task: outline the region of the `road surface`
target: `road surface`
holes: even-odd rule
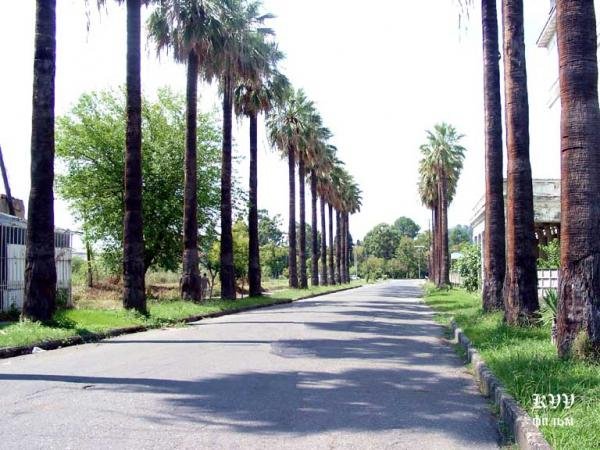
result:
[[[199,322],[188,327],[145,332],[89,344],[0,361],[0,448],[80,448],[319,449],[498,449],[498,433],[490,410],[453,350],[442,339],[443,330],[432,321],[432,312],[419,300],[420,290],[417,281],[395,281],[269,308]]]

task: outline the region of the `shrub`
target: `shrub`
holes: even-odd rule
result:
[[[481,272],[481,254],[480,249],[477,245],[471,244],[467,244],[462,247],[462,257],[454,262],[454,267],[461,277],[463,281],[463,287],[469,292],[473,292],[479,289],[480,280],[479,279]]]
[[[539,257],[537,263],[538,268],[543,269],[558,269],[560,266],[560,243],[558,239],[552,239],[548,244],[544,245],[540,245],[539,250]]]
[[[551,325],[556,318],[558,299],[557,291],[554,289],[549,289],[544,292],[542,299],[543,303],[541,309],[541,320],[544,325]]]

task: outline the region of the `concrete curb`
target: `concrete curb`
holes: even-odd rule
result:
[[[455,340],[466,352],[468,361],[472,363],[479,388],[483,395],[492,399],[500,411],[500,418],[506,424],[520,449],[525,450],[553,450],[542,434],[529,415],[519,406],[517,402],[506,390],[498,379],[487,366],[479,353],[471,344],[469,339],[452,318],[451,325]]]
[[[147,331],[158,328],[159,327],[137,326],[113,329],[99,333],[89,333],[84,336],[78,335],[73,336],[60,340],[54,340],[41,342],[35,345],[0,348],[0,359],[5,359],[30,354],[37,348],[44,350],[51,350],[89,343],[97,342],[107,338]],[[365,285],[359,285],[340,289],[327,292],[309,295],[295,299],[275,301],[272,303],[245,307],[237,309],[228,310],[185,318],[171,324],[182,323],[189,323],[196,322],[201,320],[235,314],[252,310],[281,305],[288,304],[299,301],[358,288]],[[162,327],[168,328],[169,324]]]

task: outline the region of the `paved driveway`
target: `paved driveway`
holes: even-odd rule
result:
[[[418,298],[421,294],[417,282],[395,281],[251,312],[202,321],[189,327],[145,332],[90,344],[0,361],[0,448],[130,448],[317,449],[328,448],[385,449],[497,449],[498,434],[489,409],[452,349],[441,340],[442,329],[432,321],[432,313]]]

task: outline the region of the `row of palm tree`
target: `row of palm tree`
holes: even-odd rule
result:
[[[420,147],[422,156],[419,167],[419,181],[418,188],[422,203],[431,210],[432,237],[430,251],[430,279],[436,286],[441,288],[449,285],[450,257],[448,243],[448,218],[447,214],[448,206],[452,202],[463,165],[465,149],[460,143],[464,135],[458,134],[453,126],[446,123],[435,124],[433,131],[427,131],[427,143]]]
[[[180,285],[182,298],[199,300],[201,294],[198,264],[197,177],[197,112],[198,76],[207,82],[218,81],[223,103],[223,134],[221,194],[220,282],[222,299],[235,299],[236,293],[233,257],[232,210],[232,112],[250,119],[250,137],[249,274],[251,295],[261,295],[260,259],[258,242],[257,157],[258,114],[268,112],[277,105],[277,111],[293,107],[297,93],[276,67],[283,56],[272,37],[274,32],[264,24],[272,15],[262,13],[259,0],[116,0],[127,6],[126,142],[125,149],[123,241],[123,306],[146,313],[144,251],[142,206],[141,89],[141,4],[157,3],[148,21],[149,38],[155,43],[157,52],[171,52],[176,61],[187,65],[183,254],[183,265]],[[54,129],[54,82],[56,58],[56,0],[37,0],[32,129],[32,187],[29,199],[24,316],[36,320],[50,320],[55,309],[54,220],[53,203]],[[331,135],[320,123],[320,118],[310,103],[311,124],[317,127],[311,136],[303,127],[302,137],[282,148],[294,148],[290,155],[293,170],[295,157],[299,163],[301,198],[302,207],[304,201],[304,182],[307,170],[318,184],[317,176],[324,180],[330,172],[317,156]],[[327,199],[329,205],[346,214],[359,208],[359,190],[345,173]],[[301,285],[306,286],[306,255],[301,255]],[[296,280],[295,259],[290,251],[290,280]],[[349,203],[349,191],[354,193],[353,203]],[[295,226],[289,240],[295,242]],[[96,0],[100,7],[107,0]],[[317,229],[313,213],[313,231]],[[313,244],[313,261],[317,254]],[[305,217],[301,207],[301,223]]]
[[[311,197],[311,282],[312,286],[345,283],[350,281],[349,266],[349,216],[359,211],[361,204],[361,192],[357,184],[338,158],[336,147],[329,143],[333,133],[323,125],[322,119],[313,102],[309,100],[304,92],[289,86],[284,92],[280,100],[267,117],[267,125],[270,141],[288,161],[289,199],[288,259],[289,267],[289,283],[292,288],[308,288],[306,242],[306,216],[305,187],[308,180],[310,185]],[[296,233],[296,165],[298,167],[299,237]],[[318,214],[320,210],[321,247],[318,244]],[[326,209],[329,214],[329,231],[326,226]],[[333,229],[334,212],[336,225],[335,242]],[[327,239],[329,235],[329,254],[327,250]]]
[[[182,298],[199,300],[201,292],[198,259],[196,196],[196,132],[195,128],[197,95],[196,85],[199,74],[208,82],[218,80],[223,102],[223,139],[221,185],[221,223],[220,268],[221,294],[224,299],[235,299],[236,295],[233,255],[232,210],[231,188],[232,184],[232,112],[250,119],[250,206],[249,210],[250,254],[249,274],[251,295],[260,294],[260,266],[258,258],[257,179],[257,119],[259,114],[269,110],[280,83],[285,80],[277,71],[277,64],[283,56],[272,39],[273,31],[265,26],[265,21],[273,16],[261,12],[259,2],[235,0],[162,0],[149,19],[149,35],[156,42],[158,51],[172,49],[175,59],[188,64],[188,106],[188,124],[186,161],[183,272],[181,283]]]
[[[502,15],[508,190],[505,227],[502,169],[502,115],[500,89],[499,43],[496,0],[481,0],[482,13],[485,116],[486,201],[485,216],[483,306],[485,310],[504,309],[506,322],[510,324],[530,323],[538,311],[537,281],[532,179],[529,155],[529,116],[524,34],[523,0],[502,0]],[[597,124],[600,117],[598,102],[598,73],[595,6],[593,0],[572,1],[556,0],[556,9],[561,115],[561,263],[558,312],[558,351],[561,356],[569,355],[576,339],[581,333],[596,350],[600,347],[600,222],[600,136]],[[467,7],[473,0],[467,0],[461,4]]]

